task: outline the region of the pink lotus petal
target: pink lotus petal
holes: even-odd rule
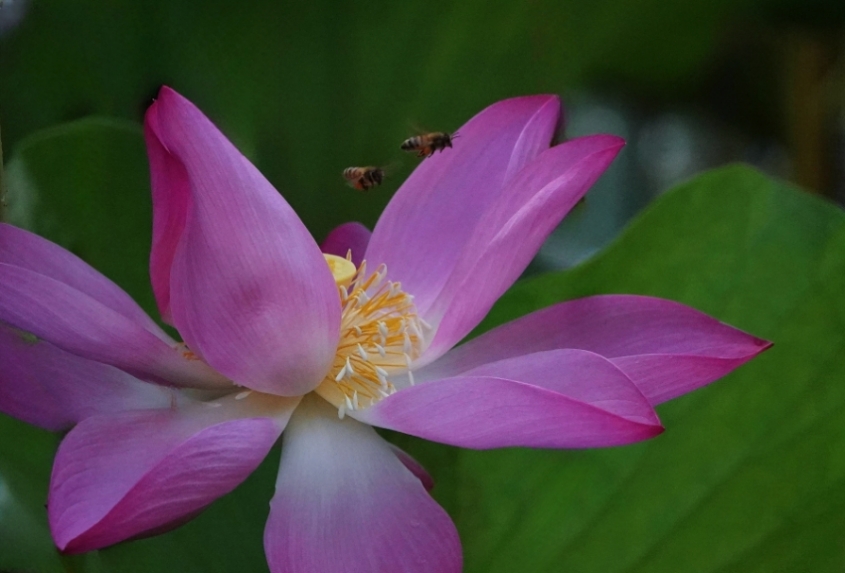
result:
[[[46,342],[0,324],[0,411],[34,425],[53,431],[65,430],[83,419],[93,415],[132,409],[159,408],[166,407],[171,403],[174,390],[142,382],[114,367],[84,359],[65,352]]]
[[[390,443],[389,445],[394,454],[405,467],[419,479],[427,491],[431,491],[434,487],[435,484],[433,479],[424,467],[415,459],[409,454],[400,448]]]
[[[156,128],[159,122],[157,107],[151,106],[145,115],[144,134],[149,162],[153,205],[153,227],[149,269],[152,287],[161,316],[166,323],[173,325],[171,306],[171,272],[177,248],[184,232],[191,192],[190,180],[184,165],[180,161],[175,160],[159,139]]]
[[[485,365],[458,377],[430,381],[400,390],[371,407],[351,413],[358,419],[367,423],[428,439],[457,446],[480,449],[516,446],[553,448],[580,448],[622,445],[650,438],[660,433],[662,428],[649,403],[627,376],[606,359],[593,353],[577,350],[558,350],[513,358]]]
[[[413,294],[418,308],[423,312],[439,293],[457,262],[462,250],[473,234],[485,210],[497,200],[508,181],[524,166],[536,158],[550,143],[560,115],[560,103],[556,96],[531,96],[511,99],[496,103],[478,114],[457,130],[460,135],[452,147],[423,160],[394,196],[376,225],[365,256],[372,269],[385,262],[391,280],[401,282],[406,292]]]
[[[615,415],[631,420],[656,425],[660,423],[652,407],[636,385],[616,366],[606,358],[592,352],[575,349],[557,349],[509,358],[485,364],[465,372],[462,376],[487,376],[519,381],[538,386],[600,408]]]
[[[110,280],[73,254],[61,247],[37,235],[7,224],[0,223],[0,263],[21,267],[52,278],[90,296],[105,306],[138,324],[168,343],[173,342],[127,293]]]
[[[158,301],[183,336],[189,347],[218,371],[242,385],[265,392],[296,396],[316,388],[330,367],[339,338],[340,306],[336,286],[319,248],[293,210],[257,170],[195,106],[169,88],[164,87],[146,115],[145,132],[150,155],[154,200],[154,240],[151,269]]]
[[[468,334],[487,313],[495,302],[513,283],[525,269],[546,238],[607,168],[625,143],[616,136],[599,135],[579,138],[545,151],[513,178],[502,195],[502,199],[486,212],[437,299],[422,316],[438,330],[423,359],[423,363],[432,361],[447,351]]]
[[[644,296],[624,295],[603,295],[564,302],[533,313],[499,327],[451,351],[434,363],[416,372],[416,380],[423,381],[461,375],[487,363],[557,348],[579,348],[597,353],[608,358],[629,376],[654,406],[707,384],[723,376],[771,346],[770,342],[754,337],[677,302]]]
[[[365,226],[357,222],[349,222],[341,225],[332,230],[321,245],[321,250],[325,253],[331,254],[342,257],[346,257],[347,253],[351,251],[351,260],[356,266],[360,266],[367,248],[371,233]]]
[[[61,443],[53,469],[48,507],[50,526],[56,544],[64,552],[75,553],[93,550],[131,538],[161,532],[197,514],[215,499],[231,491],[256,468],[276,441],[298,400],[274,397],[272,406],[252,397],[238,402],[232,397],[221,399],[224,404],[218,409],[202,403],[179,409],[125,412],[88,418],[75,427]]]
[[[117,367],[137,377],[165,384],[204,388],[232,385],[200,361],[186,359],[181,349],[170,345],[134,321],[64,283],[25,268],[0,263],[0,321],[37,336],[68,352],[78,356]]]
[[[320,572],[353,573],[460,573],[462,561],[459,537],[449,517],[426,492],[419,479],[406,469],[387,444],[372,429],[350,419],[338,420],[337,411],[316,398],[306,397],[285,431],[281,467],[265,533],[265,550],[272,573],[311,573]]]

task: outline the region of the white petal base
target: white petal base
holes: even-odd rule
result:
[[[320,572],[347,573],[460,573],[462,565],[461,549],[457,532],[448,515],[427,493],[420,480],[399,461],[389,446],[373,429],[350,418],[338,419],[336,409],[312,394],[303,399],[284,434],[282,461],[265,535],[265,548],[272,573],[309,573]]]

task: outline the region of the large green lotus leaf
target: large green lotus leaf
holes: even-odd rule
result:
[[[469,571],[500,572],[518,571],[723,573],[787,571],[842,571],[845,562],[845,379],[845,215],[840,209],[743,167],[728,167],[702,176],[661,198],[597,259],[570,272],[548,275],[516,285],[499,303],[482,326],[482,330],[558,301],[601,293],[640,293],[678,300],[776,343],[773,349],[720,382],[658,408],[668,431],[649,442],[626,448],[573,452],[510,450],[495,452],[460,452],[446,488],[458,488],[448,496],[448,507],[463,534]],[[413,441],[407,448],[422,457],[429,447]]]

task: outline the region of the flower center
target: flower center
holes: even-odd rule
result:
[[[357,270],[349,260],[324,254],[337,283],[342,305],[341,336],[331,371],[316,390],[317,394],[338,408],[339,417],[343,417],[346,412],[368,407],[397,390],[391,378],[406,374],[408,383],[413,384],[412,364],[421,354],[425,340],[423,332],[426,323],[417,315],[412,296],[402,290],[400,283],[385,280],[387,270],[384,264],[368,276],[365,261]]]

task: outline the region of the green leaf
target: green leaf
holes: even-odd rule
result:
[[[0,414],[0,502],[0,571],[37,571],[41,573],[60,573],[64,570],[49,533],[45,509],[51,462],[57,441],[54,435],[9,418]]]
[[[577,452],[500,451],[496,452],[460,452],[456,482],[449,509],[458,522],[465,545],[469,572],[531,571],[720,573],[758,571],[841,571],[845,553],[841,538],[845,523],[845,297],[845,214],[835,207],[743,167],[731,167],[706,174],[662,197],[598,258],[570,272],[548,275],[517,285],[498,304],[481,328],[488,328],[554,302],[600,293],[640,293],[679,300],[776,343],[774,348],[724,380],[658,408],[668,431],[649,442],[626,448]]]
[[[151,206],[148,168],[143,140],[139,126],[128,122],[102,118],[90,118],[42,131],[20,142],[7,168],[9,222],[30,230],[63,246],[91,264],[126,290],[151,314],[155,316],[155,306],[147,268],[151,238]]]

